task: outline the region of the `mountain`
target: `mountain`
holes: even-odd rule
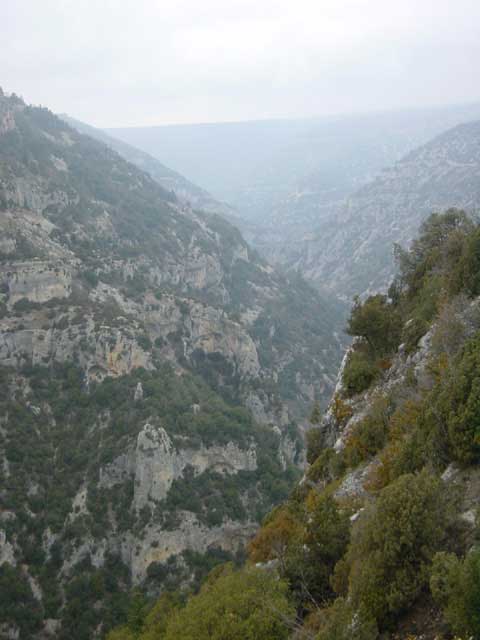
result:
[[[260,259],[235,228],[218,215],[194,209],[106,145],[79,133],[46,109],[28,106],[18,96],[0,94],[0,561],[0,634],[9,638],[92,638],[125,617],[126,591],[139,584],[149,592],[197,580],[216,562],[236,557],[266,511],[288,493],[302,463],[303,449],[299,431],[315,400],[325,401],[332,389],[343,343],[337,324],[341,308],[322,298],[299,277],[285,277]]]
[[[283,262],[301,272],[312,282],[348,298],[354,295],[385,289],[394,273],[393,243],[407,245],[416,234],[421,223],[433,211],[441,211],[457,205],[471,213],[480,209],[480,120],[454,127],[413,151],[374,180],[359,189],[343,204],[330,211],[321,223],[306,232],[292,233],[283,255]]]
[[[480,104],[474,104],[391,112],[293,120],[272,120],[232,123],[221,123],[108,129],[111,135],[147,152],[209,191],[214,197],[233,206],[248,225],[257,225],[275,236],[282,233],[283,246],[288,245],[291,229],[283,226],[285,216],[305,230],[315,221],[320,221],[326,209],[343,200],[377,175],[383,168],[391,165],[408,153],[437,135],[460,123],[480,118]],[[269,245],[266,233],[261,245]],[[255,242],[256,236],[254,229],[251,238]]]
[[[205,190],[192,183],[181,175],[165,166],[157,159],[145,152],[109,135],[103,131],[73,118],[65,114],[61,114],[60,117],[70,125],[81,133],[89,136],[102,142],[111,148],[128,161],[147,173],[166,190],[174,192],[178,199],[188,204],[194,208],[224,215],[234,215],[231,207],[216,200]]]
[[[182,600],[169,592],[107,636],[107,640],[207,640],[214,637],[225,638],[340,640],[445,640],[451,638],[479,638],[480,549],[479,545],[480,473],[480,409],[478,398],[480,379],[480,227],[458,208],[428,217],[403,259],[390,298],[377,294],[354,304],[348,326],[355,340],[345,357],[334,396],[325,415],[313,411],[307,454],[309,464],[301,480],[285,502],[270,513],[248,546],[248,562],[238,569],[227,564],[212,571],[199,591]]]

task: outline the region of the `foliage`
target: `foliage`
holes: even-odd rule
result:
[[[39,631],[41,627],[41,608],[38,602],[33,595],[27,576],[18,568],[14,567],[7,563],[0,565],[0,625],[4,624],[13,626],[17,625],[19,629],[21,638],[26,638]]]
[[[307,477],[309,481],[316,482],[320,482],[327,484],[340,477],[345,470],[345,460],[343,455],[339,454],[332,448],[324,448],[320,454],[307,470]]]
[[[345,390],[347,396],[351,396],[362,392],[370,387],[373,382],[379,375],[379,369],[371,360],[365,352],[357,350],[353,350],[350,354],[343,371],[343,383]]]
[[[372,400],[372,404],[368,415],[354,424],[346,439],[343,455],[345,463],[351,467],[355,467],[361,462],[374,455],[383,448],[386,442],[389,422],[389,416],[390,404],[387,398],[380,396]]]
[[[363,338],[368,345],[373,355],[378,357],[391,352],[399,343],[401,328],[401,318],[393,304],[389,302],[386,296],[378,294],[370,297],[362,303],[358,297],[355,301],[347,326],[347,331],[349,335]]]
[[[310,465],[316,460],[321,453],[324,445],[324,438],[321,429],[315,427],[308,430],[306,434],[307,456],[307,461]]]
[[[321,610],[317,615],[318,636],[316,636],[317,640],[350,640],[354,638],[356,640],[376,640],[378,633],[377,625],[373,619],[354,609],[350,603],[339,597],[330,608]]]
[[[248,568],[236,572],[227,566],[222,569],[214,571],[204,585],[199,594],[190,598],[184,608],[176,610],[168,622],[164,636],[155,636],[160,640],[217,640],[286,640],[289,635],[289,624],[294,620],[295,612],[288,600],[287,584],[273,573],[263,570]],[[149,636],[141,636],[142,640]]]
[[[248,549],[250,559],[254,562],[266,562],[277,559],[285,572],[287,561],[287,553],[295,540],[299,540],[302,534],[302,524],[298,518],[287,505],[278,508],[269,515],[268,519],[257,533],[255,537],[249,542]]]
[[[428,582],[430,565],[434,555],[443,545],[452,516],[452,505],[441,481],[426,471],[417,475],[404,475],[382,490],[375,503],[369,506],[353,528],[352,539],[347,555],[349,594],[353,605],[373,617],[382,628],[399,613],[413,603]]]
[[[341,558],[347,547],[349,536],[349,519],[346,511],[340,511],[335,501],[332,497],[311,491],[301,507],[292,503],[276,511],[257,534],[249,546],[250,559],[256,562],[265,562],[271,560],[279,561],[281,573],[288,581],[299,602],[309,601],[310,605],[326,601],[333,595],[329,580],[336,562]]]
[[[345,424],[352,415],[352,409],[349,404],[342,399],[338,393],[336,393],[333,398],[332,405],[332,412],[334,417],[336,421],[339,426],[344,426]]]
[[[453,554],[443,553],[437,554],[434,559],[430,584],[433,597],[443,610],[445,618],[454,633],[465,637],[480,638],[480,552],[479,548],[473,548],[462,561]]]

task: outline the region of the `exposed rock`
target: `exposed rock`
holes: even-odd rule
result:
[[[16,560],[13,546],[7,539],[6,534],[4,530],[0,530],[0,566],[7,563],[15,567],[16,563]]]
[[[253,471],[257,469],[256,451],[253,445],[247,450],[243,450],[231,442],[224,446],[201,447],[197,450],[185,448],[179,451],[173,444],[165,429],[147,423],[138,435],[135,456],[135,495],[134,502],[137,511],[149,501],[160,501],[165,498],[174,480],[182,476],[184,469],[188,466],[193,468],[196,473],[201,473],[207,469],[223,474],[227,473],[234,474],[240,471]],[[125,462],[122,458],[119,465],[124,466]]]
[[[141,382],[138,382],[138,383],[135,390],[134,397],[134,402],[137,402],[142,400],[143,398],[143,388]]]

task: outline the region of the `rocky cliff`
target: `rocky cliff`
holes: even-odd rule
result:
[[[214,214],[196,211],[105,145],[82,135],[45,109],[29,107],[19,97],[0,95],[0,373],[2,381],[0,421],[0,527],[1,589],[7,585],[1,631],[8,637],[91,638],[113,623],[109,611],[122,611],[123,593],[137,583],[152,591],[195,579],[213,563],[239,553],[262,515],[288,492],[302,462],[302,445],[297,430],[314,400],[328,397],[332,385],[343,342],[334,329],[338,311],[299,279],[288,280],[256,256],[235,228]],[[94,599],[79,626],[76,594],[83,589]]]
[[[297,233],[293,229],[286,251],[266,247],[264,252],[273,260],[286,262],[289,267],[297,269],[320,288],[326,288],[346,298],[383,289],[387,286],[394,272],[393,243],[407,245],[416,234],[422,221],[433,211],[440,211],[456,206],[471,212],[479,211],[480,203],[480,123],[476,121],[456,126],[410,153],[397,163],[384,171],[375,179],[350,195],[345,202],[338,201],[322,206],[318,212],[307,201],[306,210],[311,213],[306,225],[297,225]]]

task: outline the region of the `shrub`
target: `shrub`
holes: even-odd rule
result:
[[[377,367],[371,362],[365,354],[359,351],[353,351],[349,356],[347,362],[343,371],[343,375],[342,379],[345,390],[347,396],[352,396],[361,392],[369,388],[380,372]]]
[[[324,438],[323,434],[321,430],[317,428],[313,428],[306,432],[307,457],[307,461],[310,465],[316,460],[321,453],[324,447]]]
[[[400,315],[393,304],[389,303],[386,296],[382,295],[370,296],[363,304],[357,297],[352,309],[346,331],[349,335],[363,338],[370,348],[373,355],[377,357],[389,353],[398,346],[400,337],[402,323]]]
[[[447,530],[452,519],[451,503],[442,481],[424,471],[418,475],[405,474],[383,490],[375,504],[370,505],[358,520],[352,532],[352,540],[346,558],[349,571],[349,594],[353,605],[375,619],[380,627],[384,627],[396,615],[414,602],[428,582],[430,566],[435,553],[441,549]]]
[[[334,396],[332,404],[332,412],[336,421],[340,426],[344,426],[351,416],[353,412],[351,407],[340,397],[337,392]]]
[[[308,479],[313,482],[323,482],[328,483],[338,478],[343,474],[345,467],[343,456],[339,454],[332,448],[325,448],[311,465],[307,472]]]
[[[164,640],[210,640],[214,638],[222,639],[263,640],[286,640],[290,633],[287,623],[295,618],[295,610],[288,600],[287,594],[288,588],[286,583],[273,573],[263,570],[249,568],[236,572],[228,565],[212,572],[199,593],[189,599],[185,607],[175,612],[168,622]]]
[[[464,560],[459,560],[454,554],[440,553],[435,556],[433,564],[430,586],[434,599],[443,610],[445,618],[454,633],[464,637],[480,638],[480,549],[476,548],[469,552]]]
[[[361,462],[374,455],[384,447],[386,440],[388,427],[389,409],[389,400],[383,396],[379,396],[375,400],[372,405],[370,412],[366,417],[356,423],[348,435],[344,452],[344,460],[348,466],[355,467]]]
[[[375,640],[378,636],[378,630],[375,620],[361,612],[355,610],[350,603],[339,597],[331,607],[321,610],[317,615],[317,623],[318,631],[317,640],[361,640]]]
[[[275,509],[268,518],[266,523],[260,528],[256,535],[250,542],[248,546],[249,557],[254,562],[266,562],[270,560],[278,560],[285,571],[287,560],[287,554],[290,546],[293,546],[294,540],[301,538],[302,526],[298,519],[287,506]]]

